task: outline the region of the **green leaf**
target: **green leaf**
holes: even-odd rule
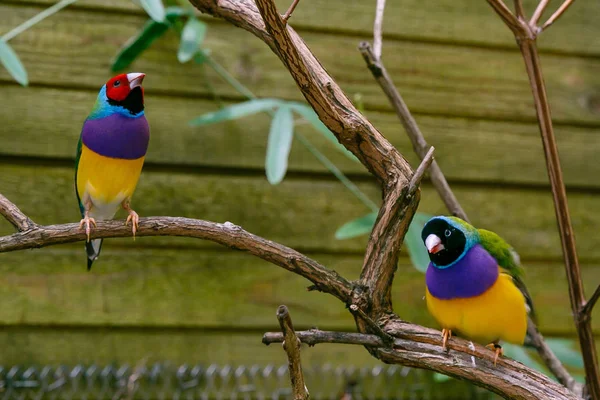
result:
[[[179,62],[184,63],[191,60],[198,49],[204,38],[207,29],[206,24],[194,17],[190,17],[182,30],[180,44],[177,56]]]
[[[404,242],[408,251],[411,262],[415,268],[421,272],[425,273],[430,261],[427,250],[422,240],[421,235],[424,225],[434,216],[427,214],[418,212],[414,215],[404,240]]]
[[[196,118],[188,123],[192,126],[199,126],[211,124],[224,121],[232,120],[264,111],[270,110],[281,105],[282,101],[275,99],[254,99],[223,108],[215,112],[208,113]]]
[[[433,374],[433,377],[434,381],[440,383],[448,381],[452,379],[452,378],[446,375],[439,373],[437,373],[437,372]]]
[[[152,20],[148,20],[137,34],[129,39],[122,47],[112,62],[111,70],[114,72],[122,70],[126,68],[144,51],[158,38],[164,34],[169,29],[169,25]]]
[[[152,19],[157,22],[164,22],[166,16],[166,12],[162,0],[140,0],[140,4]]]
[[[563,364],[576,368],[584,368],[583,359],[581,353],[575,349],[575,344],[574,340],[569,339],[555,338],[549,338],[545,340],[548,345]]]
[[[277,109],[271,123],[267,146],[265,166],[267,179],[273,185],[280,183],[285,175],[287,170],[288,158],[292,143],[293,136],[294,122],[293,115],[289,106],[283,105]]]
[[[208,59],[211,53],[211,49],[198,49],[198,51],[194,54],[193,58],[195,63],[197,64],[201,64],[205,63]]]
[[[4,40],[0,39],[0,63],[2,63],[11,76],[20,84],[23,86],[28,86],[28,74],[20,60],[18,56],[14,51]]]
[[[339,142],[335,136],[320,120],[318,116],[310,106],[301,103],[289,102],[288,104],[292,109],[303,117],[329,141],[332,143],[349,158],[355,161],[359,162],[359,160]]]
[[[335,234],[336,239],[347,239],[352,238],[366,234],[370,233],[373,227],[377,217],[378,212],[374,212],[364,216],[346,223],[337,230]]]

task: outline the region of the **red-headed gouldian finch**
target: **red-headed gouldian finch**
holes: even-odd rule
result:
[[[453,331],[466,338],[485,344],[496,351],[494,363],[502,352],[499,340],[522,345],[526,337],[528,313],[533,310],[530,298],[521,279],[523,272],[518,255],[507,242],[493,232],[476,228],[461,219],[454,217],[437,216],[429,220],[423,228],[422,237],[429,254],[430,262],[426,274],[426,302],[429,311],[442,327],[444,349]]]
[[[86,245],[88,271],[101,251],[102,239],[90,240],[91,226],[96,226],[96,220],[112,219],[120,207],[128,212],[126,224],[131,223],[134,237],[138,226],[139,215],[130,207],[130,201],[139,179],[149,142],[149,126],[144,114],[144,97],[142,82],[145,76],[142,72],[116,75],[100,89],[95,105],[84,123],[77,149],[75,179],[76,193],[82,218],[80,226],[85,229],[88,238]]]

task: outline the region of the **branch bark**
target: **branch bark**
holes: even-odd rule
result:
[[[11,202],[4,196],[0,193],[0,214],[6,219],[20,232],[25,231],[29,229],[34,226],[33,221],[26,216],[16,205]]]
[[[300,340],[296,335],[288,308],[284,305],[280,305],[276,313],[283,335],[283,346],[288,358],[288,367],[291,383],[294,400],[309,400],[309,393],[305,384],[300,355]]]

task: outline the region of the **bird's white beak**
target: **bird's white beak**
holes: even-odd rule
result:
[[[429,253],[433,254],[437,253],[445,248],[441,241],[441,240],[438,236],[434,234],[430,234],[425,240],[425,244]]]
[[[136,87],[141,87],[145,74],[143,73],[128,73],[127,75],[127,79],[129,83],[130,89],[134,89]]]

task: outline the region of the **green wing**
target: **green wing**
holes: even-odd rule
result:
[[[77,177],[78,167],[82,152],[82,142],[81,135],[77,146],[77,150],[75,158],[75,178],[74,176],[75,184],[75,193],[77,197],[79,207],[82,217],[83,217],[85,210],[80,198],[79,197],[77,183]]]
[[[531,297],[522,279],[524,275],[524,270],[521,265],[519,256],[516,252],[507,242],[494,232],[482,229],[479,229],[480,243],[497,261],[499,266],[505,270],[512,277],[515,284],[523,294],[529,308],[530,315],[535,322],[536,317]]]

